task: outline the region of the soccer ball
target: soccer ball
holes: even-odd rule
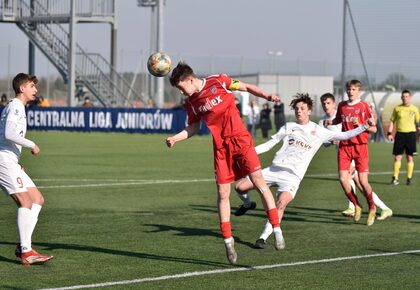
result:
[[[153,54],[148,58],[147,66],[148,70],[153,76],[160,77],[166,76],[171,70],[172,68],[172,62],[169,56],[166,54],[162,52],[158,52]]]

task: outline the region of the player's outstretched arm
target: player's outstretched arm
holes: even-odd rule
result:
[[[269,94],[257,86],[255,85],[242,82],[240,82],[239,85],[239,90],[248,92],[256,96],[267,100],[268,101],[275,102],[280,101],[280,99],[277,95],[271,94]]]
[[[169,148],[173,147],[175,143],[189,138],[194,135],[199,131],[200,127],[200,123],[199,122],[188,125],[184,130],[183,130],[175,135],[171,136],[166,139],[166,144]]]
[[[354,137],[371,128],[370,122],[369,125],[367,120],[366,123],[352,130],[347,131],[343,132],[338,132],[330,131],[332,135],[331,135],[329,139],[330,141],[337,140],[347,140]]]

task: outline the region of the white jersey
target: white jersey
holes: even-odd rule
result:
[[[21,153],[22,146],[33,149],[35,147],[35,143],[25,138],[26,133],[27,129],[27,124],[25,108],[22,102],[19,99],[15,98],[9,102],[3,110],[1,115],[0,122],[0,159],[9,159],[11,158],[17,161],[19,160]]]
[[[324,142],[335,140],[343,140],[351,138],[359,134],[368,128],[364,125],[352,130],[345,132],[340,132],[327,129],[309,120],[309,123],[302,125],[292,122],[287,123],[267,142],[256,147],[256,150],[258,154],[265,152],[269,150],[282,140],[283,140],[283,144],[281,148],[275,155],[272,166],[275,166],[293,173],[302,180],[306,172],[309,165],[315,154]]]
[[[331,117],[326,114],[323,116],[321,118],[318,123],[318,125],[325,127],[324,125],[324,121],[327,120],[331,120],[331,121],[335,119],[336,115],[336,111],[335,111],[334,115]],[[330,130],[337,131],[342,131],[342,127],[341,123],[336,125],[330,125],[326,127]],[[323,144],[325,145],[323,146],[328,147],[332,145],[330,142],[327,142]],[[336,145],[337,149],[338,149],[338,144]]]

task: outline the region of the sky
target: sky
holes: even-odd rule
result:
[[[192,56],[212,56],[268,58],[268,51],[281,52],[283,60],[303,59],[325,61],[323,60],[341,61],[342,15],[343,1],[333,0],[211,0],[166,0],[164,11],[164,50],[170,55],[181,55],[185,58]],[[148,52],[150,45],[150,8],[137,7],[137,0],[117,0],[117,9],[118,33],[117,38],[119,70],[134,69],[140,58],[140,51]],[[10,70],[12,74],[19,70],[25,71],[27,67],[27,40],[23,33],[13,24],[0,23],[0,34],[2,38],[0,45],[0,78]],[[88,52],[99,52],[109,59],[110,24],[77,24],[77,40]],[[36,57],[36,74],[43,75],[57,72],[51,66],[47,66],[45,58],[37,50]],[[11,61],[7,60],[9,45],[11,49]]]
[[[343,6],[344,0],[173,0],[166,0],[164,11],[164,50],[176,61],[180,59],[187,61],[197,58],[208,59],[202,66],[208,66],[212,57],[219,58],[229,66],[234,66],[232,59],[252,58],[257,61],[250,64],[255,67],[263,62],[270,66],[269,51],[282,53],[276,58],[280,67],[296,66],[299,74],[299,65],[303,63],[308,70],[310,62],[319,63],[314,68],[315,73],[322,71],[323,62],[331,62],[339,69],[334,72],[339,74],[342,55]],[[395,71],[401,71],[420,80],[420,39],[417,34],[420,23],[420,0],[349,0],[365,59],[368,63],[368,70],[371,75],[376,74],[382,78]],[[150,51],[150,8],[138,7],[136,0],[116,0],[118,62],[117,67],[118,71],[135,71],[142,58],[146,58]],[[27,39],[15,24],[0,23],[0,77],[20,71],[26,71],[28,67]],[[77,24],[77,42],[88,52],[101,54],[108,59],[110,54],[110,24]],[[349,45],[346,53],[349,73],[361,73],[360,57],[348,15],[346,40]],[[38,50],[35,71],[36,75],[58,74]]]

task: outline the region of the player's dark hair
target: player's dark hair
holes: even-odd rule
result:
[[[323,102],[327,100],[328,99],[332,99],[333,101],[334,102],[335,102],[335,98],[333,94],[329,93],[327,93],[323,94],[320,98],[320,101]]]
[[[404,89],[401,94],[401,96],[406,93],[407,93],[411,95],[411,91],[407,89]]]
[[[350,88],[351,86],[355,86],[361,88],[362,88],[362,84],[361,81],[354,79],[347,81],[346,85],[346,89]]]
[[[309,110],[312,110],[313,102],[308,93],[299,93],[295,95],[293,100],[291,101],[290,106],[293,110],[295,109],[297,104],[301,102],[307,104]]]
[[[177,86],[179,82],[183,81],[184,80],[188,77],[193,76],[191,77],[196,77],[195,73],[189,65],[183,62],[179,62],[175,68],[173,69],[169,80],[172,86]]]
[[[38,80],[36,76],[23,73],[18,73],[14,78],[12,83],[15,94],[17,95],[21,93],[20,86],[21,86],[28,82],[34,82],[34,84],[38,84]]]

